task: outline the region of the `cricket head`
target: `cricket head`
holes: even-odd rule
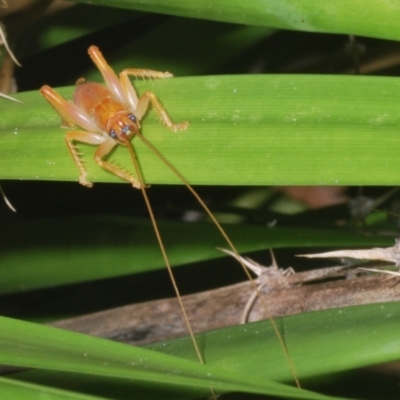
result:
[[[109,120],[106,127],[106,131],[108,135],[119,143],[123,144],[131,140],[136,133],[140,128],[139,122],[137,120],[136,116],[131,112],[127,110],[123,110],[115,113]]]

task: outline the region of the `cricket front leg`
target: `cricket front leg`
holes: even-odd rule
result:
[[[102,168],[115,175],[122,179],[123,179],[131,183],[134,188],[140,189],[142,186],[138,179],[131,174],[127,171],[125,171],[118,167],[104,160],[104,159],[113,149],[117,144],[113,139],[107,139],[104,143],[100,145],[96,151],[94,159]]]
[[[61,117],[63,121],[63,124],[69,127],[75,127],[76,125],[90,132],[95,132],[99,133],[99,130],[97,126],[88,115],[87,115],[79,108],[74,104],[66,100],[60,96],[57,92],[47,85],[44,85],[40,90],[41,93]]]
[[[87,171],[79,155],[79,151],[74,144],[75,141],[89,144],[94,145],[101,145],[105,140],[103,136],[98,134],[89,132],[81,131],[72,131],[65,134],[65,139],[68,149],[75,164],[78,168],[80,172],[79,183],[90,188],[94,184],[86,179]]]
[[[153,70],[145,69],[124,69],[120,74],[120,82],[124,95],[125,104],[132,109],[136,109],[138,102],[138,97],[135,89],[129,77],[129,76],[133,76],[136,78],[153,78],[157,79],[170,78],[174,76],[168,72],[162,72]]]
[[[174,76],[168,72],[163,72],[144,69],[126,69],[120,73],[120,82],[125,95],[125,103],[133,110],[138,122],[140,122],[149,107],[149,103],[151,103],[155,111],[160,118],[163,124],[171,130],[175,132],[187,129],[189,123],[188,121],[178,124],[174,124],[166,111],[156,96],[150,91],[145,92],[139,99],[135,90],[129,78],[129,74],[136,77],[151,78],[169,78]]]
[[[155,111],[160,118],[161,122],[169,129],[174,132],[186,130],[189,125],[188,120],[178,124],[174,124],[166,111],[156,96],[152,92],[148,91],[141,96],[139,100],[135,111],[135,115],[138,121],[140,121],[146,112],[149,106],[149,103],[151,103]]]
[[[169,78],[173,77],[173,74],[167,71],[163,72],[149,69],[137,68],[127,68],[129,69],[125,69],[120,73],[120,77],[123,76],[133,76],[136,78],[140,78],[147,79],[145,78],[154,79],[158,79]]]

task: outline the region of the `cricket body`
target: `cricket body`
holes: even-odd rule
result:
[[[167,113],[155,95],[147,90],[139,99],[128,75],[145,78],[169,78],[173,76],[168,72],[162,72],[145,69],[124,69],[118,78],[106,61],[97,47],[91,46],[88,51],[89,55],[102,74],[107,87],[97,83],[87,82],[82,78],[78,80],[72,103],[68,102],[50,87],[46,85],[41,88],[41,93],[61,116],[65,125],[72,128],[78,126],[84,130],[75,130],[68,132],[65,136],[66,143],[72,157],[80,172],[79,181],[84,186],[91,187],[93,183],[87,180],[87,172],[73,142],[81,142],[98,146],[94,158],[101,167],[113,174],[132,183],[134,187],[140,189],[143,184],[140,179],[104,160],[117,145],[127,146],[140,129],[140,122],[147,110],[150,103],[166,127],[174,132],[185,130],[188,126],[188,122],[173,124]]]
[[[100,71],[106,83],[106,87],[100,84],[87,82],[82,78],[77,81],[77,86],[73,98],[73,102],[68,102],[50,87],[46,85],[41,88],[41,93],[62,118],[64,126],[74,128],[65,135],[66,143],[74,162],[80,171],[79,182],[86,187],[92,187],[92,182],[87,180],[87,173],[74,142],[81,142],[97,146],[94,158],[99,165],[109,172],[129,182],[136,188],[140,189],[147,207],[156,237],[182,312],[184,320],[192,340],[198,359],[204,363],[201,352],[198,346],[179,292],[158,226],[147,194],[146,187],[131,140],[136,136],[148,146],[157,156],[182,182],[194,196],[213,222],[241,264],[246,275],[251,282],[267,314],[271,315],[267,306],[260,295],[260,291],[244,264],[231,240],[213,214],[198,194],[186,179],[140,132],[140,122],[151,104],[163,124],[169,129],[174,132],[185,130],[190,124],[186,121],[179,124],[174,124],[157,98],[151,91],[144,92],[139,98],[128,76],[147,78],[170,78],[173,74],[146,69],[125,69],[117,76],[108,64],[96,46],[91,46],[88,51],[89,55]],[[129,151],[135,171],[135,176],[128,172],[119,168],[106,160],[107,157],[117,145],[125,146]],[[272,316],[270,320],[297,386],[300,386],[294,367],[282,337]],[[77,125],[82,130],[75,129]],[[211,389],[214,398],[214,393]]]

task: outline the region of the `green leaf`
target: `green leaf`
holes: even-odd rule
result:
[[[121,386],[123,381],[133,390],[137,381],[142,391],[146,386],[150,391],[154,385],[161,390],[161,384],[182,392],[191,398],[206,394],[211,384],[215,389],[247,391],[255,393],[274,393],[280,396],[300,396],[299,398],[318,398],[305,391],[298,391],[292,388],[270,383],[265,379],[291,380],[290,372],[269,322],[263,321],[196,335],[206,362],[203,366],[197,362],[189,337],[148,346],[152,351],[123,345],[100,339],[23,322],[2,318],[0,338],[0,363],[91,375],[90,382],[98,376],[98,387],[92,386],[90,392],[95,394],[102,390],[102,379],[120,378],[113,384]],[[400,327],[399,303],[391,303],[350,307],[309,313],[277,319],[277,324],[283,336],[299,377],[304,379],[396,359],[400,356],[398,331]],[[26,372],[18,375],[19,379],[25,379],[33,382],[41,380],[41,374]],[[51,374],[45,373],[44,381],[52,382]],[[74,377],[70,376],[70,384],[74,385]]]
[[[399,302],[356,306],[306,313],[275,319],[282,335],[300,380],[321,375],[397,360],[400,354],[398,331],[399,327]],[[204,345],[204,359],[212,365],[218,365],[233,372],[246,373],[260,379],[264,377],[278,381],[290,379],[290,372],[269,321],[261,321],[197,335],[199,343]],[[149,346],[149,348],[186,358],[193,359],[189,345],[189,337]]]
[[[109,217],[105,216],[91,217],[78,216],[78,217],[35,219],[27,221],[3,221],[0,233],[0,247],[2,255],[0,293],[9,293],[78,282],[101,279],[165,268],[165,264],[155,238],[153,228],[148,220],[123,217]],[[361,246],[392,245],[394,239],[380,236],[367,235],[336,229],[307,229],[284,227],[267,228],[262,225],[225,225],[228,235],[241,253],[271,248],[323,246]],[[227,256],[216,247],[228,248],[227,244],[213,224],[196,224],[168,221],[159,221],[159,225],[171,264],[175,266]]]
[[[105,7],[96,7],[96,12],[93,14],[93,7],[89,5],[81,5],[74,7],[70,7],[58,13],[53,13],[49,16],[32,21],[20,34],[18,39],[18,53],[27,56],[50,48],[100,31],[114,26],[118,26],[129,21],[133,24],[135,19],[143,16],[143,13],[137,13],[133,11],[128,12],[121,9]],[[87,20],[88,15],[92,15],[89,25]]]
[[[0,377],[0,388],[2,399],[10,399],[39,400],[66,400],[70,399],[77,400],[100,400],[104,397],[98,397],[90,396],[78,393],[68,392],[64,390],[54,389],[47,386],[43,386],[22,382],[7,378]]]
[[[113,64],[116,71],[132,66],[171,71],[177,76],[203,75],[221,68],[226,65],[275,31],[269,27],[248,26],[203,20],[194,20],[183,18],[169,18],[138,12],[105,7],[96,7],[95,18],[90,18],[91,24],[87,23],[88,14],[92,14],[93,6],[79,5],[40,21],[28,28],[20,39],[19,54],[26,56],[38,51],[48,49],[47,57],[51,59],[67,52],[71,41],[80,37],[85,41],[91,43],[103,43],[101,37],[112,36],[115,42],[122,42],[118,47],[105,44],[100,46],[107,56],[108,61]],[[87,80],[102,81],[102,76],[94,66],[90,71],[79,71]],[[85,59],[90,62],[84,45],[74,52],[76,60],[85,65]],[[133,26],[141,33],[132,41],[127,43],[124,39],[131,31]],[[70,84],[82,75],[72,76],[66,73],[65,84]],[[63,72],[57,75],[57,82],[63,82]],[[187,48],[195,48],[196,52],[188,52]],[[208,45],[211,39],[214,46]]]
[[[387,0],[383,2],[354,0],[350,2],[343,0],[333,0],[326,2],[315,0],[261,0],[246,2],[239,0],[214,0],[205,2],[200,0],[176,0],[172,2],[168,0],[77,0],[79,2],[168,14],[181,16],[252,25],[266,26],[283,29],[290,29],[302,31],[350,34],[396,40],[400,38],[398,27],[398,18],[400,11],[400,4],[395,0]]]
[[[172,79],[151,83],[138,83],[139,92],[149,88],[158,95],[175,122],[190,120],[190,126],[187,131],[174,134],[163,128],[151,112],[143,122],[143,133],[192,184],[261,185],[305,184],[310,185],[368,185],[377,184],[396,185],[399,181],[400,160],[397,150],[400,146],[398,107],[400,100],[399,80],[394,78],[368,77],[279,75],[256,76],[222,76]],[[24,105],[4,101],[2,109],[5,116],[0,123],[0,179],[77,180],[78,173],[63,143],[59,117],[37,91],[17,95]],[[136,137],[134,141],[146,182],[179,184],[179,180]],[[92,160],[94,147],[79,145],[89,172],[89,180],[117,183],[120,179],[100,169]],[[116,164],[130,168],[131,162],[125,149],[117,149],[111,158]],[[62,95],[71,98],[73,88],[59,90]]]
[[[143,122],[143,132],[192,183],[263,185],[268,184],[396,184],[398,180],[398,117],[399,91],[397,79],[324,76],[253,76],[194,77],[136,84],[140,92],[153,90],[176,122],[187,120],[192,124],[186,132],[173,134],[162,128],[151,113]],[[171,398],[208,396],[210,384],[220,389],[312,397],[307,393],[265,382],[263,378],[292,379],[286,363],[267,322],[199,335],[207,365],[142,352],[117,344],[12,320],[0,319],[0,362],[48,369],[18,374],[33,382],[111,398]],[[121,13],[110,8],[109,14],[94,7],[87,7],[82,23],[68,24],[64,14],[41,30],[38,47],[21,38],[28,50],[54,45],[114,26],[122,39],[111,33],[107,38],[113,47],[110,61],[118,73],[123,68],[140,66],[172,71],[177,75],[201,75],[216,71],[236,57],[247,57],[245,50],[277,28],[364,35],[372,37],[399,39],[398,20],[400,8],[398,2],[344,1],[334,0],[328,3],[310,1],[239,1],[101,0],[102,5],[247,24],[248,26],[222,25],[204,21],[167,19],[153,25],[140,17],[125,31],[115,24]],[[73,218],[34,218],[18,215],[9,223],[2,220],[1,239],[2,293],[116,276],[150,268],[158,268],[162,265],[149,224],[125,218],[82,218],[80,224]],[[277,320],[301,379],[398,358],[398,304],[351,308]],[[1,100],[0,143],[0,179],[77,180],[77,171],[66,150],[58,116],[36,92],[17,94],[24,104],[13,104]],[[278,220],[278,228],[241,226],[228,229],[240,251],[282,246],[327,245],[391,245],[391,239],[368,237],[332,230],[283,228]],[[219,256],[213,247],[222,241],[212,227],[201,228],[166,222],[162,227],[170,232],[167,242],[174,265]],[[135,139],[147,183],[180,183],[154,155]],[[120,182],[102,170],[92,160],[95,148],[79,144],[92,179],[96,182]],[[183,355],[193,358],[192,343],[185,339],[172,344],[158,344],[174,356]],[[81,53],[62,47],[66,68],[84,57],[86,42]],[[122,166],[131,169],[131,162],[124,149],[119,149],[110,158]],[[71,80],[56,69],[60,76],[59,85],[69,85],[80,75],[99,82],[98,72],[82,73]],[[52,67],[52,58],[42,69],[35,65],[28,71],[41,83],[37,71],[46,70],[46,83]],[[10,398],[20,398],[36,388],[21,387],[8,390]],[[145,360],[133,381],[131,361],[133,357]],[[34,293],[30,293],[31,307],[43,311]],[[59,91],[71,99],[74,88],[70,87]],[[97,44],[97,34],[82,39]],[[37,388],[39,393],[50,396],[51,389]],[[36,27],[29,36],[35,41]],[[16,298],[3,296],[4,303]],[[60,302],[67,303],[60,290]],[[271,340],[265,343],[264,331]]]
[[[2,317],[0,321],[1,326],[0,339],[0,363],[9,365],[69,372],[108,377],[131,381],[135,381],[161,384],[172,387],[185,387],[202,389],[198,394],[205,395],[212,386],[215,390],[230,391],[246,391],[252,393],[268,394],[302,399],[323,399],[327,397],[301,390],[285,385],[266,380],[261,381],[246,374],[226,371],[222,368],[183,359],[141,348],[120,344],[106,340]]]

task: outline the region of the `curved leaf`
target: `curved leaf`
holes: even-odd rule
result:
[[[265,380],[253,379],[250,375],[226,371],[222,368],[206,365],[142,348],[124,345],[110,341],[61,330],[10,319],[2,317],[0,321],[2,327],[0,335],[0,363],[11,365],[54,370],[117,378],[125,380],[153,383],[161,383],[167,386],[185,387],[202,389],[199,393],[206,395],[210,387],[225,391],[247,391],[253,393],[271,394],[286,397],[304,399],[319,399],[330,398],[303,390],[299,390],[293,387]]]
[[[205,2],[200,0],[193,1],[178,0],[172,1],[164,0],[75,0],[80,2],[169,14],[195,18],[207,19],[244,24],[266,26],[283,29],[290,29],[303,31],[351,34],[381,38],[398,40],[400,36],[397,26],[400,12],[400,4],[395,0],[387,0],[383,2],[354,0],[350,3],[343,0],[332,0],[328,2],[321,2],[317,0],[263,0],[248,2],[237,0],[214,0]]]

